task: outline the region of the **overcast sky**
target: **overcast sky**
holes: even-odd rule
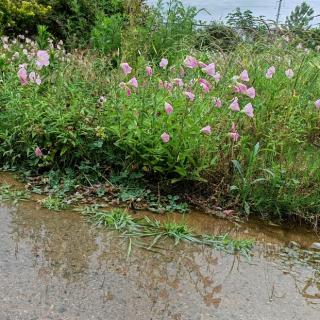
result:
[[[223,19],[229,12],[234,11],[238,6],[243,10],[249,9],[254,12],[255,16],[264,15],[268,19],[275,19],[278,5],[278,0],[182,0],[183,3],[187,5],[192,5],[198,7],[199,9],[204,8],[208,10],[212,14],[210,15],[204,12],[200,13],[198,18],[202,20],[210,20]],[[285,20],[285,17],[294,9],[296,5],[301,4],[304,0],[283,0],[281,14],[281,20]],[[320,0],[307,0],[306,2],[312,6],[315,10],[315,14],[320,14]],[[153,4],[157,2],[157,0],[147,0],[147,2]],[[320,17],[315,21],[320,24]],[[164,3],[168,2],[168,0],[163,0]]]

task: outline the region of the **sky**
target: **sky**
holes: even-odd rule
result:
[[[250,9],[256,16],[265,15],[267,19],[271,19],[275,20],[279,0],[182,0],[183,4],[195,6],[200,9],[203,8],[210,12],[211,16],[205,12],[201,12],[198,17],[199,19],[204,20],[223,20],[228,13],[235,10],[238,6],[243,10]],[[281,13],[280,20],[284,21],[285,19],[295,7],[297,5],[301,4],[304,0],[283,0]],[[315,15],[320,13],[320,0],[306,0],[306,2],[312,6],[315,11]],[[158,0],[147,0],[147,3],[151,4],[155,4]],[[315,23],[320,23],[320,18],[315,19]],[[165,3],[169,0],[165,0],[163,2]]]

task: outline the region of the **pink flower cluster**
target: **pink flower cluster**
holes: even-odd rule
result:
[[[188,82],[185,79],[185,71],[182,66],[180,69],[180,78],[169,79],[168,81],[159,80],[159,88],[167,90],[172,97],[174,86],[185,89],[180,92],[191,102],[195,101],[196,96],[193,91],[195,85],[198,84],[206,94],[210,93],[214,86],[211,82],[204,78],[193,79]],[[253,100],[256,98],[256,91],[254,87],[247,84],[251,81],[248,70],[243,70],[240,74],[233,77],[234,84],[233,89],[234,93],[244,96]],[[184,61],[184,68],[193,69],[199,68],[206,75],[213,78],[216,82],[220,81],[221,77],[220,73],[216,72],[216,67],[215,63],[206,64],[191,56],[187,56]],[[246,103],[242,109],[240,106],[239,96],[235,96],[232,100],[229,106],[230,110],[237,112],[242,112],[250,118],[254,118],[254,107],[252,103]],[[126,89],[128,97],[132,94],[130,87],[137,89],[139,87],[137,78],[133,76],[127,83],[123,82],[120,83],[120,87]],[[237,125],[234,121],[228,134],[232,141],[236,142],[240,139],[240,135],[237,129]],[[175,111],[171,103],[165,101],[164,106],[164,111],[167,115],[171,115]],[[265,74],[266,79],[272,79],[276,72],[276,68],[270,65]],[[131,66],[126,62],[121,64],[121,69],[126,76],[132,72]],[[212,129],[210,125],[206,125],[199,131],[204,135],[211,135]],[[169,132],[163,132],[160,137],[163,143],[168,143],[171,139]],[[222,108],[222,100],[218,97],[213,97],[213,106],[216,108]],[[148,77],[152,77],[154,73],[153,67],[146,65],[145,72]],[[168,61],[166,58],[162,58],[159,64],[159,68],[166,69],[168,65]],[[294,77],[294,72],[291,68],[285,71],[285,75],[289,78]],[[315,103],[316,108],[320,110],[320,98]],[[173,66],[170,70],[170,72],[177,69]],[[141,86],[144,87],[146,81],[144,81]]]
[[[234,87],[234,92],[236,93],[243,94],[252,99],[256,98],[256,91],[254,87],[250,87],[248,88],[245,84],[237,82],[235,86]],[[254,117],[254,111],[253,106],[251,103],[247,103],[249,104],[246,104],[242,111],[243,112],[249,117],[252,118]],[[238,97],[234,97],[229,107],[232,111],[237,112],[241,111]],[[247,70],[243,70],[240,75],[241,76],[235,76],[234,78],[236,82],[239,79],[245,82],[249,82],[250,81],[249,74]]]
[[[40,85],[42,82],[40,75],[36,73],[33,70],[28,76],[28,73],[26,69],[26,65],[24,64],[22,65],[20,65],[19,70],[17,74],[20,81],[21,85],[27,85],[29,81],[38,85]]]
[[[185,68],[186,67],[192,69],[199,67],[201,67],[202,72],[203,72],[209,76],[213,77],[216,82],[218,82],[221,80],[221,76],[219,72],[216,72],[216,68],[215,63],[206,64],[202,62],[191,56],[187,56],[184,61]],[[205,91],[208,92],[208,86],[202,83],[202,87],[203,86]]]
[[[34,71],[31,71],[28,76],[27,68],[27,64],[21,64],[17,73],[18,77],[20,81],[21,85],[25,86],[26,85],[30,82],[39,85],[43,82],[42,81],[40,75]],[[49,66],[50,62],[49,55],[47,51],[43,50],[38,50],[36,55],[36,59],[35,63],[37,68],[40,69]],[[18,59],[19,55],[19,53],[18,55],[17,52],[12,56]],[[24,53],[28,56],[28,52],[27,49],[24,49]],[[32,59],[32,56],[28,57]]]

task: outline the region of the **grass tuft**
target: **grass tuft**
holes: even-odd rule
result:
[[[218,236],[208,235],[203,235],[195,234],[187,224],[167,221],[163,223],[157,220],[146,217],[140,219],[132,217],[128,212],[122,209],[114,209],[109,212],[103,211],[92,206],[83,209],[82,212],[84,215],[88,216],[90,221],[98,226],[102,226],[111,229],[120,231],[129,238],[130,250],[131,252],[132,238],[151,238],[152,240],[147,249],[152,249],[160,241],[168,238],[174,240],[174,244],[176,245],[183,241],[196,244],[200,244],[209,246],[217,250],[229,253],[239,253],[243,255],[248,256],[253,246],[253,240],[232,240],[227,234]]]
[[[40,201],[41,206],[49,210],[55,211],[59,211],[64,210],[68,208],[68,206],[61,198],[53,196],[52,197],[51,195]]]

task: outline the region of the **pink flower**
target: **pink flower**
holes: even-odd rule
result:
[[[162,58],[159,64],[160,68],[166,69],[164,68],[166,68],[168,64],[168,60],[166,58]]]
[[[166,102],[165,103],[165,111],[167,114],[168,115],[172,113],[173,112],[173,108],[172,105]]]
[[[182,88],[184,84],[182,79],[178,78],[176,78],[173,80],[175,84],[181,88],[181,86]]]
[[[206,135],[210,135],[211,133],[211,127],[212,126],[208,125],[206,126],[201,129],[201,133],[205,134]]]
[[[128,63],[121,63],[120,66],[124,74],[127,75],[131,73],[132,69]]]
[[[49,55],[47,51],[43,50],[39,50],[37,53],[37,58],[36,65],[40,68],[42,68],[44,66],[49,66],[50,61],[49,60]]]
[[[36,147],[35,152],[35,156],[38,157],[42,157],[43,154],[42,153],[41,149],[38,147]]]
[[[237,112],[240,111],[240,107],[238,102],[238,98],[236,96],[232,101],[230,105],[230,109],[233,111]]]
[[[36,80],[35,78],[35,82],[37,85],[41,85],[42,81],[39,75],[38,74]]]
[[[247,91],[247,86],[245,84],[239,83],[234,87],[234,92],[237,93],[245,94]]]
[[[147,75],[151,77],[153,75],[153,71],[152,67],[148,66],[147,65],[146,70]]]
[[[211,87],[209,82],[207,80],[203,79],[199,79],[200,86],[203,88],[204,92],[208,93],[210,91],[210,87]]]
[[[315,105],[317,109],[320,109],[320,99],[319,99],[315,101]]]
[[[28,75],[26,69],[23,67],[21,67],[18,72],[17,74],[19,78],[21,85],[26,85],[28,82]]]
[[[249,103],[244,107],[243,111],[248,117],[253,118],[254,116],[253,110],[254,111],[253,107],[251,103]]]
[[[218,71],[213,77],[216,82],[219,82],[221,79],[221,75]]]
[[[214,103],[215,107],[220,108],[222,107],[222,102],[220,98],[214,98]]]
[[[203,68],[207,67],[207,65],[201,61],[198,62],[199,67]]]
[[[203,88],[204,92],[208,93],[209,91],[210,93],[210,88],[204,83],[200,83],[200,86]]]
[[[134,76],[133,78],[129,80],[128,84],[135,88],[138,88],[139,84],[138,86],[138,82],[136,78]]]
[[[290,79],[294,77],[294,71],[291,69],[289,69],[285,71],[285,75]]]
[[[162,139],[163,143],[168,143],[170,140],[170,135],[168,133],[164,132],[161,136],[161,141]]]
[[[164,88],[169,91],[172,91],[173,89],[173,84],[171,82],[165,81],[164,84]]]
[[[215,63],[212,63],[203,68],[202,69],[203,72],[210,76],[214,76],[215,74]]]
[[[132,93],[131,89],[127,87],[126,89],[126,93],[128,97],[130,97]]]
[[[243,70],[240,75],[240,79],[243,81],[248,82],[250,80],[249,77],[248,72],[247,70]]]
[[[249,98],[254,99],[256,95],[256,92],[254,88],[253,87],[249,87],[251,88],[247,89],[246,94]]]
[[[187,67],[192,69],[198,67],[198,63],[197,59],[191,56],[187,56],[184,61],[184,65]]]
[[[268,69],[266,73],[266,77],[267,79],[271,79],[275,73],[276,71],[275,67],[273,66],[272,66],[269,68]]]
[[[243,94],[247,93],[248,88],[247,87],[245,84],[239,83],[238,88],[239,86],[239,91],[242,95]]]
[[[40,85],[42,82],[40,76],[34,72],[30,72],[29,77],[30,81],[37,84],[38,85]]]
[[[235,87],[234,85],[233,92],[236,93],[240,93],[240,89],[238,85],[236,85]]]
[[[194,101],[195,97],[195,96],[192,92],[186,91],[183,93],[190,101]]]
[[[237,142],[239,140],[240,136],[237,130],[235,123],[233,121],[232,125],[231,130],[229,133],[229,137],[235,142]]]

